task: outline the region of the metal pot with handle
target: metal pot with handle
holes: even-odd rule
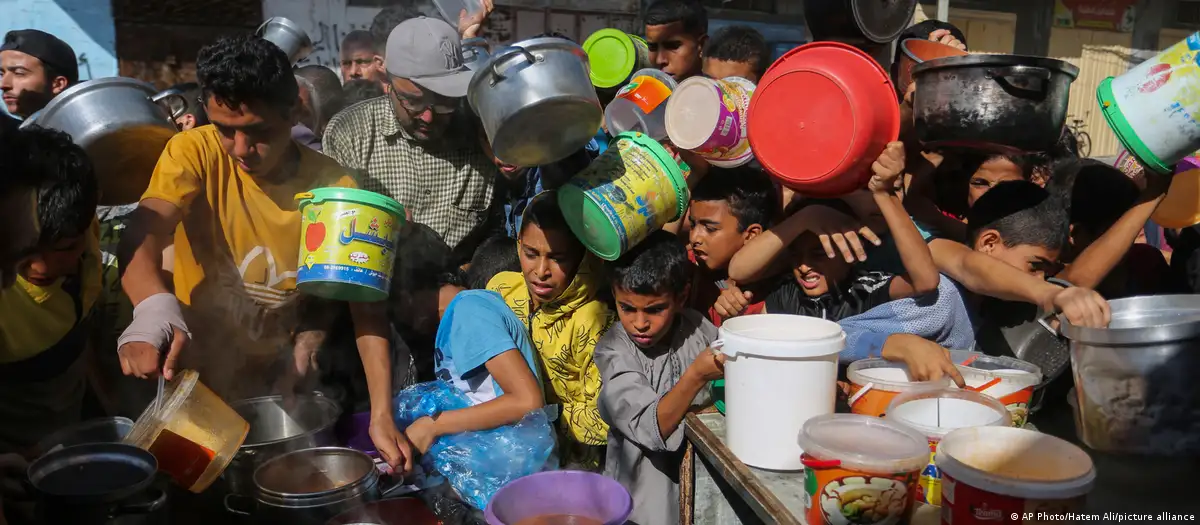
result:
[[[1061,135],[1066,116],[1070,85],[1078,75],[1080,69],[1064,61],[1040,57],[992,54],[972,54],[964,56],[937,58],[917,64],[912,70],[912,77],[917,85],[913,103],[914,127],[918,139],[927,147],[948,147],[961,146],[1017,153],[1047,150],[1056,144]]]
[[[27,473],[29,482],[38,498],[37,511],[43,523],[81,523],[94,524],[109,523],[119,518],[148,515],[160,511],[166,504],[166,493],[152,487],[157,469],[157,461],[151,453],[135,446],[119,443],[89,443],[62,448],[38,458],[29,467]]]
[[[804,15],[809,30],[815,40],[834,40],[864,47],[872,47],[889,43],[911,24],[918,0],[805,0],[803,3]]]
[[[469,86],[468,99],[472,108],[480,118],[496,157],[508,164],[529,167],[549,164],[563,159],[581,149],[595,136],[601,125],[603,112],[589,75],[587,56],[579,45],[561,38],[546,37],[526,40],[500,50],[475,72]]]
[[[22,127],[35,125],[60,130],[71,136],[72,140],[86,151],[93,165],[101,192],[100,205],[118,205],[137,202],[146,189],[155,166],[167,142],[176,132],[176,127],[163,107],[158,104],[157,90],[149,84],[132,78],[114,77],[87,81],[71,87],[59,94],[42,110],[23,123]]]
[[[306,58],[313,51],[313,43],[308,34],[296,23],[286,17],[272,17],[259,26],[255,34],[260,37],[271,42],[284,51],[292,65]]]
[[[1071,363],[1075,381],[1080,439],[1088,446],[1099,451],[1178,457],[1200,455],[1200,381],[1195,377],[1200,365],[1200,295],[1159,295],[1110,300],[1111,322],[1107,328],[1079,327],[1064,321],[1060,330],[1071,342]]]
[[[319,396],[300,396],[290,400],[290,405],[280,396],[267,396],[248,399],[229,404],[251,426],[246,439],[223,474],[231,494],[254,495],[253,475],[257,467],[271,459],[292,451],[336,445],[334,429],[341,410],[333,400]]]

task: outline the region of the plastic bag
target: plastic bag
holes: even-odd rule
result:
[[[555,439],[550,420],[543,409],[530,412],[517,423],[486,431],[469,432],[439,437],[421,459],[423,467],[440,472],[464,499],[479,509],[484,509],[494,493],[506,484],[518,478],[553,468],[558,464],[555,448]],[[395,399],[395,421],[398,428],[404,430],[417,419],[437,413],[470,407],[471,403],[465,394],[450,384],[440,380],[415,385],[399,392]]]

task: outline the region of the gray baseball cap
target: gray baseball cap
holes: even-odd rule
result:
[[[407,79],[440,95],[457,98],[466,97],[472,72],[464,66],[460,38],[456,29],[440,19],[418,17],[404,21],[392,30],[388,38],[385,53],[385,64],[389,75]]]

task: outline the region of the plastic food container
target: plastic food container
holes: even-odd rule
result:
[[[806,468],[806,522],[812,524],[848,524],[907,523],[915,504],[913,495],[918,473],[928,461],[928,449],[923,436],[909,428],[878,418],[852,414],[830,414],[812,418],[805,423],[798,439],[804,449],[803,462]]]
[[[405,217],[404,207],[391,198],[371,191],[349,188],[330,187],[316,189],[295,195],[302,216],[300,249],[296,281],[298,290],[307,294],[340,301],[375,302],[385,300],[389,294],[395,256],[395,248]]]
[[[712,345],[728,357],[725,366],[725,400],[727,411],[726,442],[736,457],[747,465],[772,470],[802,470],[800,456],[803,450],[795,438],[809,418],[833,413],[836,400],[837,356],[844,347],[845,334],[837,323],[821,319],[793,315],[765,314],[738,317],[728,320],[720,327],[718,338]]]
[[[1096,475],[1092,459],[1084,450],[1062,439],[1030,430],[1001,427],[961,428],[947,435],[938,447],[935,460],[942,472],[943,505],[942,524],[965,525],[1003,523],[1043,523],[1047,516],[1062,516],[1081,509],[1094,484]],[[1012,520],[1011,515],[1021,515],[1024,519]]]
[[[667,104],[665,122],[667,133],[674,145],[694,152],[714,166],[729,168],[746,164],[754,158],[748,136],[748,124],[747,111],[756,89],[755,83],[741,77],[729,77],[722,79],[712,79],[705,77],[693,77],[682,82],[674,91]]]
[[[956,360],[956,364],[963,376],[967,386],[996,399],[1008,409],[1012,418],[1012,426],[1023,427],[1028,417],[1029,409],[1035,388],[1041,383],[1043,375],[1040,368],[1030,363],[1011,357],[981,355],[962,362]]]
[[[152,403],[138,419],[124,442],[150,451],[157,460],[159,470],[168,474],[179,485],[194,493],[202,492],[216,480],[230,463],[249,433],[249,424],[234,410],[198,380],[198,372],[184,369],[176,379],[166,384],[161,404],[158,411]]]
[[[625,83],[634,72],[652,66],[649,60],[647,43],[640,37],[628,34],[618,29],[606,28],[592,33],[584,42],[582,47],[588,57],[589,65],[589,76],[594,87],[602,89],[615,88]]]
[[[906,425],[924,435],[928,441],[928,464],[922,472],[915,495],[918,501],[933,505],[939,505],[941,501],[941,476],[933,456],[938,444],[949,433],[956,429],[983,426],[1011,426],[1011,415],[999,401],[975,392],[953,388],[946,389],[908,392],[895,397],[887,411],[887,419]]]
[[[1166,196],[1154,211],[1150,219],[1164,228],[1184,228],[1200,223],[1200,159],[1195,156],[1190,156],[1179,161],[1175,167],[1175,175],[1172,179]]]
[[[667,139],[666,120],[667,100],[678,85],[672,77],[656,69],[646,68],[634,73],[630,82],[620,89],[613,100],[605,107],[605,122],[607,130],[614,135],[630,131],[639,131],[656,140]]]
[[[497,491],[487,505],[484,516],[488,525],[516,525],[524,523],[586,523],[608,525],[623,525],[633,509],[633,500],[628,491],[618,482],[602,475],[583,471],[561,470],[537,473],[514,480]]]
[[[879,358],[870,358],[851,363],[847,370],[847,378],[851,384],[849,403],[852,413],[878,417],[882,417],[886,412],[889,405],[898,394],[916,390],[934,390],[948,387],[951,383],[948,378],[925,382],[909,380],[907,367],[901,363],[892,362]]]

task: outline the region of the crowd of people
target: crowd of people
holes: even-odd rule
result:
[[[911,100],[917,86],[901,86],[896,102],[909,121],[873,164],[868,187],[838,198],[811,198],[780,185],[755,164],[721,169],[679,150],[691,167],[688,213],[610,263],[603,263],[571,232],[554,192],[607,148],[605,132],[564,161],[533,167],[507,165],[495,156],[465,99],[472,72],[463,65],[462,42],[478,39],[491,5],[451,26],[432,13],[392,13],[384,31],[349,32],[341,46],[340,74],[320,66],[294,67],[274,44],[249,34],[226,37],[199,51],[196,82],[172,87],[179,95],[168,109],[180,131],[167,143],[140,203],[115,216],[101,209],[92,160],[61,131],[18,125],[79,79],[73,50],[59,38],[37,30],[12,31],[0,47],[0,85],[9,115],[0,122],[0,211],[8,225],[0,231],[0,419],[0,468],[19,464],[41,437],[88,416],[137,416],[153,395],[153,383],[125,378],[172,377],[189,368],[225,400],[322,390],[350,412],[371,412],[370,437],[387,464],[403,473],[440,436],[512,425],[532,410],[553,407],[562,467],[602,472],[620,481],[634,496],[633,524],[676,524],[683,417],[709,400],[709,381],[722,377],[724,358],[710,349],[724,320],[771,312],[839,321],[848,335],[842,362],[874,356],[905,363],[915,380],[948,377],[963,384],[946,348],[1012,355],[1011,330],[1050,312],[1081,326],[1106,326],[1109,298],[1193,291],[1195,233],[1167,231],[1176,254],[1138,241],[1170,179],[1150,172],[1128,174],[1099,161],[1079,159],[1068,131],[1053,149],[1016,155],[970,150],[924,151],[911,134]],[[326,186],[358,187],[394,198],[407,210],[386,303],[340,303],[304,296],[295,289],[301,218],[294,195]],[[657,0],[643,15],[650,62],[679,81],[693,76],[759,78],[770,64],[770,47],[756,29],[734,25],[709,34],[706,10],[690,0]],[[392,403],[398,389],[437,379],[465,392],[474,405],[396,428]],[[924,22],[904,33],[968,49],[962,33],[945,22]]]

